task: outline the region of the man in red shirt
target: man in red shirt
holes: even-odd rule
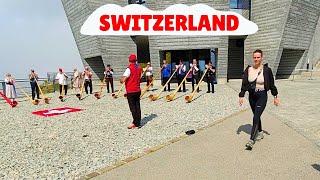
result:
[[[120,83],[125,83],[126,87],[127,96],[129,107],[133,117],[133,124],[128,127],[128,129],[132,129],[139,128],[141,125],[141,118],[140,97],[141,93],[140,84],[140,80],[142,71],[141,69],[136,62],[137,62],[137,59],[135,54],[131,54],[129,57],[129,65],[125,71],[121,80],[120,79]]]

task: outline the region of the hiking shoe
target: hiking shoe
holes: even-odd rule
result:
[[[264,138],[263,131],[259,132],[258,132],[256,137],[256,141],[257,139],[258,141]]]
[[[254,142],[253,140],[249,140],[249,142],[245,145],[249,151],[250,150],[253,148]]]

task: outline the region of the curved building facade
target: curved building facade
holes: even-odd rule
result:
[[[188,65],[194,58],[198,59],[200,65],[204,70],[204,64],[211,60],[216,66],[218,83],[225,83],[227,80],[241,78],[243,70],[246,66],[252,62],[252,52],[256,49],[262,49],[264,52],[264,62],[268,63],[277,78],[289,78],[294,73],[294,69],[299,69],[306,68],[309,60],[311,66],[317,63],[320,58],[319,50],[320,40],[320,0],[283,0],[273,1],[257,0],[253,1],[249,0],[160,0],[61,0],[63,5],[84,65],[91,68],[95,77],[102,79],[104,69],[107,64],[111,64],[115,72],[115,77],[120,77],[123,73],[128,64],[127,58],[129,54],[137,52],[139,63],[144,63],[151,62],[155,72],[159,71],[161,63],[163,59],[168,59],[173,66],[181,59]],[[175,4],[184,4],[191,5],[201,3],[205,4],[219,10],[227,11],[231,10],[241,14],[246,18],[256,23],[259,27],[259,31],[253,35],[245,36],[85,36],[80,33],[80,29],[87,18],[92,12],[101,6],[107,4],[117,4],[121,6],[125,6],[133,3],[137,3],[145,6],[152,10],[163,10],[169,6]]]

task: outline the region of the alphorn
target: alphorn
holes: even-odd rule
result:
[[[35,77],[35,80],[37,84],[39,90],[42,96],[42,98],[44,98],[45,103],[48,104],[49,104],[50,99],[46,97],[45,96],[43,93],[43,92],[39,84],[38,85],[38,81]]]
[[[102,91],[103,88],[106,80],[106,76],[105,74],[104,79],[101,86],[99,93],[95,93],[95,97],[98,99],[100,99]]]
[[[0,94],[3,98],[3,100],[4,98],[6,102],[13,108],[17,106],[18,104],[18,102],[16,101],[12,101],[12,103],[10,99],[8,99],[0,90]]]
[[[156,78],[161,74],[162,70],[162,67],[161,70],[157,73],[155,77],[153,77],[153,79],[151,83],[144,89],[140,97],[141,99],[144,95],[153,84]]]
[[[149,99],[153,101],[157,100],[163,91],[166,87],[166,86],[170,81],[177,71],[177,69],[176,69],[166,83],[162,88],[159,93],[155,96],[153,94],[149,95]]]
[[[120,88],[117,93],[113,93],[112,96],[112,97],[117,98],[120,94],[120,93],[125,85],[125,81],[124,84],[123,82]]]
[[[197,91],[197,90],[203,79],[206,74],[206,73],[209,68],[209,66],[205,71],[200,80],[193,92],[190,96],[186,96],[185,99],[187,103],[190,103],[191,102],[193,97]]]
[[[64,83],[61,84],[63,84],[62,87],[61,93],[59,97],[60,101],[63,102],[64,100],[63,101],[64,95]]]
[[[177,88],[174,92],[173,94],[169,95],[166,96],[166,100],[168,101],[172,101],[177,93],[179,89],[182,85],[184,82],[185,80],[186,82],[187,77],[191,71],[193,67],[194,66],[192,66],[185,76],[184,78]]]
[[[77,96],[79,100],[81,100],[83,92],[85,80],[86,79],[82,78],[82,82],[83,80],[80,92],[80,94],[76,94],[76,96]]]
[[[32,100],[32,98],[18,85],[16,81],[14,81],[14,83],[26,96],[30,101],[32,104],[37,105],[41,102],[38,100]]]

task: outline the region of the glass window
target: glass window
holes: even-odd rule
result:
[[[230,8],[233,9],[249,9],[250,7],[250,1],[252,0],[230,0]]]
[[[141,4],[141,5],[146,3],[145,0],[128,0],[128,4]]]
[[[239,0],[230,0],[230,8],[235,9],[237,9],[238,6],[236,5],[238,4],[237,1]]]

